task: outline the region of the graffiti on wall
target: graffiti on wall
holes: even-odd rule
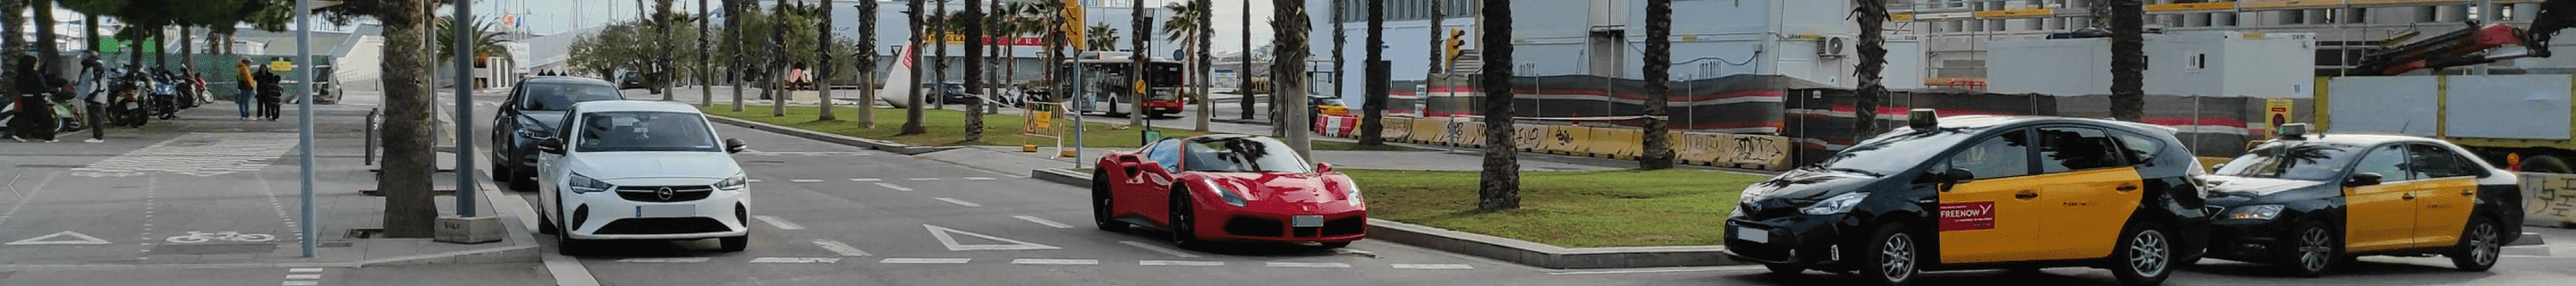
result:
[[[2521,173],[2524,200],[2525,225],[2556,226],[2576,225],[2576,175]]]

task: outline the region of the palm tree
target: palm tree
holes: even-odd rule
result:
[[[788,32],[787,24],[791,16],[790,7],[785,0],[777,0],[773,6],[773,13],[767,18],[772,26],[769,32],[772,40],[767,44],[771,53],[768,57],[768,66],[763,68],[763,74],[771,75],[763,78],[768,80],[769,86],[761,91],[765,95],[775,94],[769,97],[772,101],[773,107],[773,117],[785,117],[784,109],[786,100],[790,95],[784,88],[784,70],[787,64],[786,36]]]
[[[712,50],[710,46],[711,35],[708,31],[710,24],[711,16],[708,12],[708,0],[698,0],[697,10],[698,46],[699,53],[697,62],[699,83],[702,98],[699,105],[703,107],[712,106],[713,82],[712,74],[713,66],[711,58]]]
[[[725,8],[724,13],[727,19],[726,32],[728,39],[725,43],[726,53],[733,56],[728,72],[732,74],[729,78],[731,89],[732,104],[731,112],[743,112],[746,99],[743,95],[750,76],[750,72],[748,67],[749,57],[743,44],[743,34],[747,8],[750,0],[723,0]]]
[[[1129,83],[1139,85],[1146,85],[1149,77],[1147,73],[1151,60],[1148,44],[1151,37],[1150,33],[1153,29],[1147,21],[1146,9],[1142,1],[1133,1],[1130,31],[1133,35],[1131,50],[1131,68]],[[1132,108],[1127,114],[1130,120],[1129,126],[1143,125],[1147,113],[1143,105],[1149,97],[1150,89],[1143,86],[1135,86],[1129,90],[1134,93],[1129,97]]]
[[[959,19],[963,21],[961,29],[965,34],[964,53],[965,66],[971,69],[988,69],[982,65],[985,60],[983,51],[987,40],[985,36],[983,8],[982,0],[965,0],[964,13]],[[965,108],[966,117],[964,141],[973,142],[982,140],[984,121],[984,107],[989,99],[982,100],[967,100]],[[963,76],[965,89],[971,91],[981,91],[983,87],[983,73],[968,71]],[[988,97],[998,94],[986,93]]]
[[[501,41],[498,34],[494,32],[495,22],[486,21],[476,25],[476,32],[470,42],[473,52],[479,55],[493,56],[507,58],[509,54],[505,47],[498,45]],[[440,47],[453,47],[454,40],[453,19],[449,17],[441,17],[433,23],[437,34],[435,43]],[[439,58],[450,58],[454,57],[454,49],[441,48],[437,50]]]
[[[857,52],[853,56],[860,73],[859,89],[861,98],[857,105],[856,126],[866,129],[875,128],[874,111],[873,105],[877,100],[876,96],[878,75],[874,47],[878,46],[875,32],[878,8],[877,0],[860,0],[856,11],[859,21],[858,31],[860,36]]]
[[[1240,119],[1247,120],[1253,119],[1256,112],[1254,96],[1251,87],[1254,62],[1252,58],[1254,47],[1251,41],[1251,24],[1252,20],[1251,7],[1252,1],[1246,0],[1240,15],[1241,22],[1239,27],[1241,46],[1241,61],[1237,70],[1238,78],[1238,93],[1243,96],[1240,101],[1241,115]]]
[[[1519,208],[1519,177],[1514,138],[1512,102],[1514,96],[1511,85],[1513,61],[1511,0],[1483,0],[1483,8],[1478,26],[1483,32],[1476,37],[1481,41],[1478,46],[1484,53],[1479,89],[1486,93],[1482,106],[1487,141],[1485,145],[1479,191],[1479,210],[1491,211]]]
[[[954,15],[947,13],[948,0],[935,0],[934,4],[938,4],[927,24],[934,38],[926,41],[932,45],[935,50],[931,63],[932,85],[937,92],[944,93],[948,70],[948,52],[947,40],[955,29],[957,23]],[[936,109],[945,109],[947,101],[942,95],[940,100],[936,100]]]
[[[1213,116],[1213,103],[1209,97],[1212,79],[1212,35],[1213,7],[1210,0],[1198,0],[1197,6],[1202,7],[1202,11],[1198,15],[1198,25],[1194,28],[1199,30],[1195,46],[1197,50],[1192,55],[1196,69],[1192,73],[1200,79],[1192,83],[1198,84],[1199,105],[1196,125],[1196,129],[1202,131],[1210,131],[1209,122]]]
[[[2112,44],[2112,67],[2113,79],[2110,96],[2112,117],[2118,120],[2137,122],[2143,120],[2144,112],[2143,71],[2146,65],[2142,41],[2142,9],[2140,0],[2115,0],[2108,4],[2111,10],[2110,29],[2113,35]]]
[[[672,6],[675,0],[656,0],[656,13],[652,21],[659,31],[661,40],[657,43],[661,51],[652,73],[655,82],[650,87],[655,92],[663,95],[663,101],[673,101],[673,96],[669,89],[673,82],[671,49],[674,41],[671,35],[671,24],[675,19],[672,13]]]
[[[1050,92],[1056,96],[1057,101],[1061,102],[1063,98],[1070,98],[1071,89],[1064,89],[1063,69],[1056,66],[1064,62],[1064,51],[1071,39],[1065,36],[1070,32],[1066,30],[1070,24],[1064,14],[1067,8],[1061,1],[1040,1],[1030,5],[1025,12],[1042,26],[1041,32],[1046,51],[1045,73]]]
[[[1674,160],[1669,139],[1669,122],[1665,117],[1668,113],[1671,88],[1670,84],[1671,48],[1672,0],[1647,0],[1646,13],[1646,46],[1644,52],[1643,72],[1646,96],[1645,103],[1649,116],[1646,120],[1642,136],[1642,153],[1639,157],[1640,169],[1655,170],[1673,168]],[[1865,2],[1881,2],[1878,0],[1857,0]]]
[[[1365,48],[1364,81],[1364,90],[1363,115],[1359,132],[1361,144],[1374,146],[1383,145],[1384,113],[1390,90],[1390,71],[1378,65],[1383,59],[1383,48],[1385,41],[1384,36],[1385,0],[1367,0],[1365,4],[1367,22],[1366,26],[1367,34],[1364,43]]]
[[[1160,31],[1165,39],[1182,44],[1185,51],[1193,59],[1202,58],[1205,48],[1196,44],[1205,35],[1200,28],[1204,23],[1199,20],[1208,13],[1208,8],[1199,2],[1170,2],[1164,8],[1174,11],[1173,17],[1164,21],[1163,26],[1167,29]],[[1208,131],[1208,110],[1209,104],[1204,90],[1190,92],[1189,96],[1199,102],[1199,112],[1195,124],[1195,131]],[[1191,72],[1186,81],[1195,84],[1203,81],[1196,72]]]
[[[1115,50],[1116,42],[1122,38],[1116,34],[1118,30],[1111,27],[1104,23],[1089,26],[1086,31],[1085,51],[1108,51]]]
[[[1310,42],[1307,36],[1311,29],[1310,18],[1304,11],[1304,0],[1274,0],[1273,7],[1276,15],[1273,20],[1275,33],[1274,39],[1278,48],[1274,59],[1273,88],[1274,101],[1280,109],[1273,112],[1286,121],[1273,126],[1284,128],[1288,145],[1302,156],[1312,158],[1307,121],[1311,119],[1306,112],[1302,112],[1307,91],[1305,63],[1309,56]]]
[[[923,92],[919,81],[922,77],[922,69],[917,52],[925,41],[924,0],[910,0],[907,14],[910,32],[909,44],[905,47],[906,51],[898,54],[907,57],[897,62],[913,62],[909,71],[911,78],[916,82],[894,83],[887,84],[899,84],[912,91],[908,97],[906,107],[907,111],[906,120],[898,134],[903,135],[913,135],[926,134],[927,130],[923,123]]]
[[[1887,63],[1884,36],[1884,22],[1889,16],[1885,1],[1877,0],[1855,0],[1855,13],[1859,16],[1856,20],[1861,29],[1857,46],[1860,62],[1855,72],[1858,77],[1859,88],[1856,92],[1854,131],[1854,143],[1877,133],[1877,112],[1881,99],[1887,96],[1888,90],[1883,86],[1881,73]]]
[[[830,48],[834,43],[832,33],[832,0],[822,0],[817,10],[821,14],[817,18],[820,26],[815,30],[818,36],[815,49],[816,62],[808,68],[812,74],[808,82],[817,91],[820,109],[817,121],[833,121],[837,120],[833,105],[832,90],[829,85],[832,78],[830,72],[834,69],[831,63],[832,57]],[[859,0],[863,1],[875,1],[873,0]]]

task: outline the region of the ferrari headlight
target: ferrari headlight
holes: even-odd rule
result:
[[[1851,192],[1831,197],[1809,206],[1800,208],[1801,213],[1812,215],[1819,215],[1842,214],[1848,212],[1864,199],[1868,197],[1869,193],[1865,192]]]
[[[572,173],[570,179],[569,188],[576,193],[587,193],[607,191],[614,187],[607,183],[593,179],[577,173]]]
[[[1208,180],[1202,179],[1210,188],[1210,191],[1215,193],[1227,204],[1239,207],[1247,206],[1247,200],[1233,191],[1223,186],[1212,180]]]
[[[1362,198],[1360,190],[1355,184],[1347,184],[1342,184],[1342,185],[1347,197],[1344,201],[1350,206],[1357,207],[1362,204]]]
[[[745,175],[737,174],[713,185],[716,189],[728,191],[739,191],[747,189],[747,178]]]
[[[2229,211],[2226,215],[2222,216],[2227,219],[2246,220],[2270,220],[2276,218],[2285,207],[2284,205],[2274,204],[2267,204],[2265,205],[2258,205],[2239,207]]]

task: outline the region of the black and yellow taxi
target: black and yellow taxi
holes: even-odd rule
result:
[[[2280,136],[2218,166],[2209,178],[2209,205],[2217,210],[2211,237],[2217,241],[2208,251],[2211,258],[2277,264],[2295,276],[2317,277],[2351,258],[2364,255],[2445,256],[2461,271],[2485,271],[2498,262],[2500,247],[2518,237],[2522,220],[2522,203],[2516,175],[2476,159],[2468,150],[2441,140],[2408,136],[2351,134],[2305,134],[2306,124],[2294,124],[2281,127]]]
[[[1907,127],[1862,140],[1820,163],[1784,173],[1747,187],[1725,223],[1727,254],[1736,259],[1761,263],[1777,273],[1797,273],[1808,269],[1854,274],[1876,285],[1908,285],[1923,271],[2006,268],[2090,267],[2111,269],[2122,285],[2155,285],[2169,277],[2176,262],[2193,260],[2205,245],[2209,217],[2203,205],[2195,157],[2173,135],[2173,128],[2108,120],[2021,116],[1962,116],[1938,119],[1931,110],[1913,110]]]

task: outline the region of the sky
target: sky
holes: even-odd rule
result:
[[[595,27],[618,21],[630,21],[639,18],[637,0],[475,0],[472,11],[479,18],[497,15],[504,11],[519,15],[523,26],[535,33],[545,34],[558,33],[582,27]],[[1256,48],[1269,41],[1273,32],[1266,21],[1273,12],[1270,0],[1211,0],[1214,7],[1215,36],[1211,38],[1217,52],[1232,52],[1242,49],[1235,44],[1241,41],[1239,34],[1243,21],[1240,10],[1249,3],[1256,22],[1251,25]],[[699,0],[676,0],[674,10],[694,12]],[[1147,6],[1158,7],[1166,2],[1190,0],[1143,0]],[[722,6],[722,0],[704,0],[709,5]],[[655,0],[641,0],[643,7],[649,9]],[[905,2],[886,1],[880,5],[898,6]],[[835,5],[851,5],[855,0],[835,1]],[[797,3],[816,3],[820,0],[788,0]],[[774,3],[774,0],[760,1],[760,3]],[[949,0],[956,4],[963,0]],[[1316,25],[1330,25],[1319,21]]]

